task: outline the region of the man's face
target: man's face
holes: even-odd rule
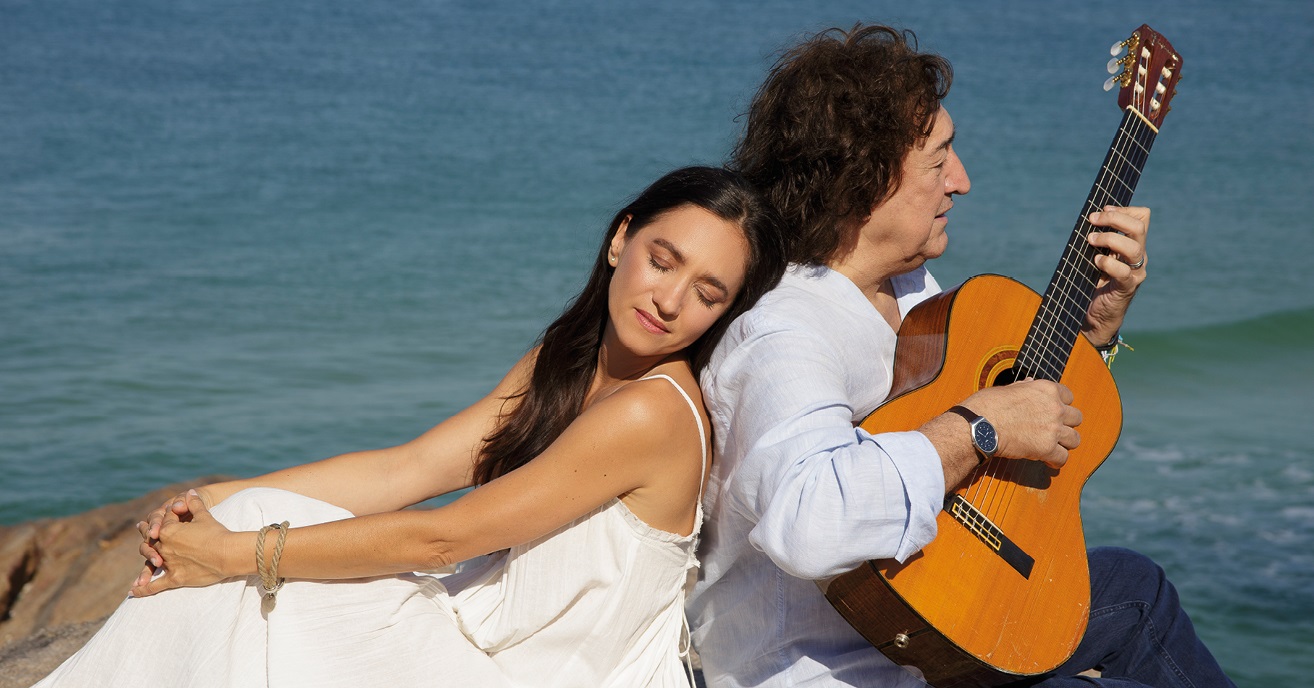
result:
[[[891,196],[874,209],[860,230],[855,256],[867,252],[877,260],[894,268],[888,275],[901,274],[943,254],[949,242],[945,230],[948,221],[946,214],[953,205],[953,195],[967,193],[970,189],[970,181],[963,165],[953,149],[954,126],[949,114],[943,108],[936,114],[932,132],[912,148],[903,160],[901,185]]]

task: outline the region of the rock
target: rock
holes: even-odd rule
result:
[[[129,584],[143,565],[138,549],[141,539],[134,526],[151,510],[183,490],[229,478],[216,476],[164,487],[129,502],[108,505],[78,515],[57,519],[47,519],[0,529],[0,688],[28,686],[46,674],[81,646],[126,596]]]
[[[10,610],[27,581],[31,580],[36,570],[38,555],[36,543],[37,529],[28,523],[6,531],[0,531],[0,623],[8,619]]]
[[[0,688],[27,688],[47,675],[57,666],[83,646],[103,624],[104,619],[96,621],[62,626],[55,629],[44,629],[26,638],[0,649]]]

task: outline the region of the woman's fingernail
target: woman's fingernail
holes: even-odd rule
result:
[[[188,494],[192,496],[198,496],[197,490],[193,489],[188,489]]]

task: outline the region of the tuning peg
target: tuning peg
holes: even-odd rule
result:
[[[1120,41],[1112,45],[1110,49],[1110,55],[1117,56],[1121,53],[1123,48],[1127,45],[1127,41],[1126,40]]]
[[[1117,75],[1109,77],[1104,83],[1103,88],[1105,92],[1112,90],[1118,78]]]
[[[1110,74],[1117,74],[1121,69],[1122,59],[1115,57],[1110,59],[1107,65],[1107,72]]]

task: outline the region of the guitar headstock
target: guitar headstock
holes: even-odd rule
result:
[[[1109,72],[1114,75],[1105,84],[1105,90],[1110,90],[1115,84],[1121,87],[1118,101],[1120,109],[1133,108],[1157,129],[1170,108],[1167,104],[1175,94],[1175,87],[1180,78],[1181,58],[1166,39],[1147,25],[1141,25],[1129,38],[1114,45],[1110,51],[1114,58],[1109,61]],[[1127,53],[1119,57],[1124,47]]]

